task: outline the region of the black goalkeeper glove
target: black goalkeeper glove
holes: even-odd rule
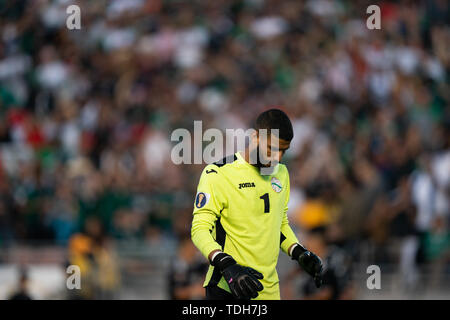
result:
[[[231,256],[225,253],[219,253],[214,258],[212,265],[217,268],[218,268],[228,284],[231,291],[234,296],[239,299],[245,299],[256,298],[258,295],[258,291],[262,291],[264,287],[258,279],[263,279],[263,275],[257,271],[249,267],[245,267],[238,264],[236,262]]]
[[[314,280],[316,287],[319,288],[322,284],[322,273],[323,265],[321,260],[318,256],[311,252],[305,249],[302,245],[298,244],[292,251],[292,260],[297,260],[301,268],[307,272]]]

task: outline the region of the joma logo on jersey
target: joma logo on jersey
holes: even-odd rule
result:
[[[251,187],[255,187],[255,185],[252,181],[251,183],[240,183],[239,185],[239,189]]]

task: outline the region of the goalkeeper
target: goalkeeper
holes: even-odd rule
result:
[[[210,263],[204,284],[207,299],[280,299],[279,281],[276,266],[280,249],[291,257],[313,278],[317,287],[321,286],[322,264],[321,259],[301,245],[289,225],[287,215],[290,188],[288,171],[284,165],[278,163],[289,146],[293,136],[292,124],[286,114],[278,109],[270,109],[260,114],[256,121],[250,144],[242,153],[238,152],[216,163],[205,166],[201,175],[195,199],[191,232],[192,241]],[[264,160],[259,148],[268,148]],[[260,134],[260,129],[267,129],[267,135]],[[269,174],[261,174],[262,169],[269,169]],[[278,129],[278,134],[273,134],[270,129]]]

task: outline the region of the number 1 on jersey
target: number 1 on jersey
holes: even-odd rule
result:
[[[259,198],[264,200],[264,213],[268,213],[270,212],[270,208],[269,195],[270,194],[266,193]]]

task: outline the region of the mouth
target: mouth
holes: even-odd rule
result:
[[[264,163],[266,164],[260,163],[259,164],[260,167],[270,168],[268,167],[273,167],[279,162],[270,162],[268,163]]]

